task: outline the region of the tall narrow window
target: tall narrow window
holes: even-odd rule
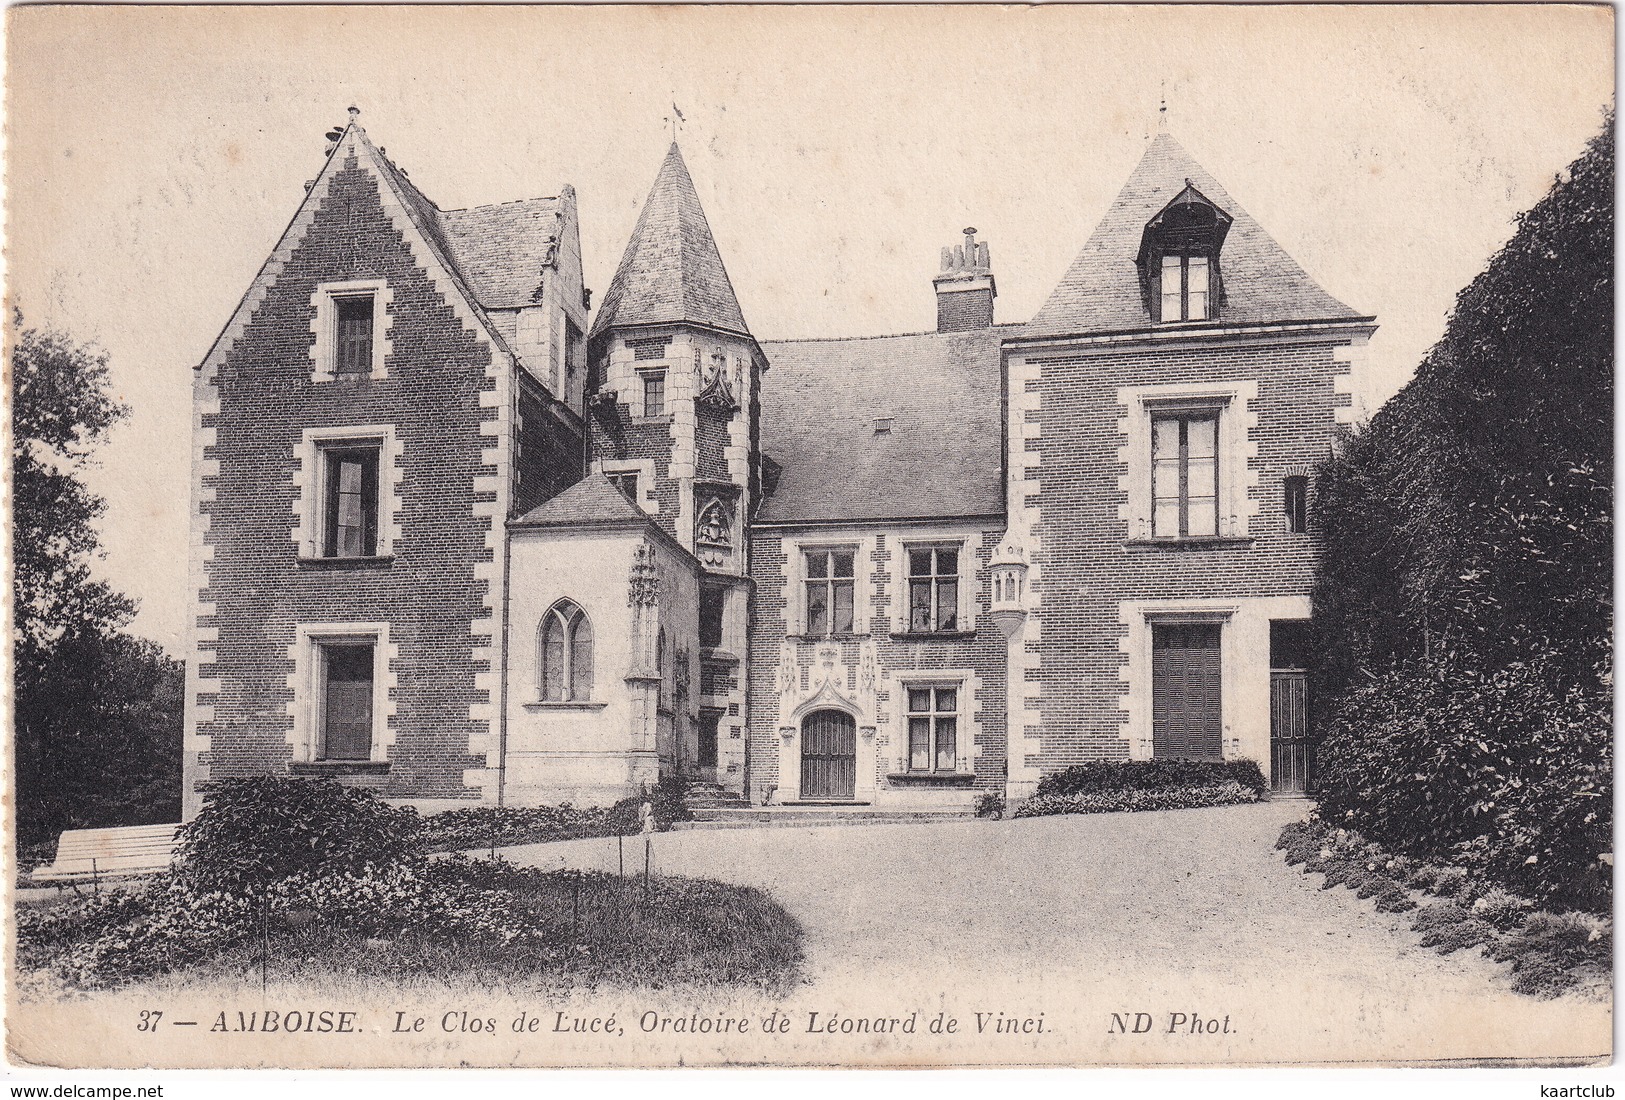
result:
[[[374,646],[370,644],[337,643],[321,645],[322,675],[322,737],[321,758],[328,760],[369,760],[372,752],[373,719]]]
[[[1307,531],[1308,502],[1308,480],[1306,476],[1294,475],[1285,478],[1283,484],[1283,506],[1288,533],[1303,533]]]
[[[1164,538],[1216,536],[1218,532],[1218,416],[1214,411],[1153,416],[1153,537]]]
[[[703,648],[720,648],[723,643],[724,627],[723,629],[726,589],[706,586],[700,589],[699,622],[699,642]]]
[[[1161,321],[1203,320],[1209,317],[1210,262],[1208,257],[1199,255],[1163,255],[1161,261]]]
[[[953,772],[956,768],[958,687],[938,686],[934,687],[912,687],[908,689],[909,770],[919,772]]]
[[[324,513],[323,554],[328,557],[369,557],[377,554],[379,478],[379,446],[348,447],[323,448]]]
[[[543,618],[540,643],[541,697],[544,702],[580,702],[590,700],[592,687],[593,636],[590,622],[578,605],[569,600],[561,600],[550,609]]]
[[[909,585],[909,633],[945,632],[958,630],[958,550],[953,548],[913,548],[908,551]]]
[[[643,397],[643,416],[654,417],[664,415],[666,410],[665,401],[665,373],[661,371],[648,371],[642,373]]]
[[[849,550],[815,550],[805,554],[807,609],[806,632],[810,635],[841,635],[853,633],[854,626],[854,552]]]
[[[374,298],[370,295],[338,297],[335,302],[337,311],[337,354],[335,358],[336,373],[343,375],[369,374],[373,368],[373,322]]]

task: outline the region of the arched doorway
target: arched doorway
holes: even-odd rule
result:
[[[801,798],[809,800],[849,800],[854,797],[856,773],[856,723],[851,715],[835,710],[821,710],[808,715],[803,722],[801,737]]]

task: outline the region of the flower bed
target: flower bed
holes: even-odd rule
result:
[[[1345,884],[1389,913],[1415,911],[1411,927],[1421,934],[1421,943],[1445,955],[1459,950],[1483,948],[1490,957],[1511,965],[1515,991],[1550,998],[1572,991],[1605,996],[1612,979],[1612,919],[1577,911],[1554,912],[1538,909],[1535,902],[1458,867],[1435,864],[1395,854],[1349,829],[1336,829],[1314,818],[1285,827],[1276,847],[1285,851],[1287,863],[1324,875],[1323,889]]]
[[[1155,790],[1131,789],[1074,794],[1037,795],[1023,804],[1014,815],[1019,818],[1063,814],[1078,814],[1175,809],[1250,803],[1258,800],[1258,792],[1237,782],[1230,781],[1224,783]]]
[[[253,779],[220,783],[185,834],[172,872],[136,888],[17,910],[17,957],[20,968],[76,988],[116,985],[179,970],[215,970],[227,980],[263,965],[281,977],[341,973],[469,975],[491,983],[664,985],[677,981],[786,988],[800,968],[801,932],[795,920],[762,891],[704,880],[542,871],[458,856],[434,860],[422,849],[421,820],[359,791],[324,781]],[[596,812],[595,820],[619,827],[617,808]]]

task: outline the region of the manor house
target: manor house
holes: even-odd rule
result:
[[[747,322],[677,143],[669,148],[611,282],[596,304],[583,285],[575,192],[454,211],[438,208],[369,138],[352,111],[283,235],[195,373],[185,762],[188,817],[213,779],[260,774],[331,777],[419,807],[607,803],[679,775],[744,804],[845,803],[897,809],[963,809],[987,792],[1022,799],[1046,773],[1083,761],[1169,757],[1257,760],[1278,790],[1302,789],[1308,766],[1309,705],[1302,659],[1314,564],[1312,474],[1351,416],[1350,374],[1375,325],[1322,289],[1168,133],[1158,134],[1036,317],[1000,324],[990,247],[969,228],[935,259],[923,245],[919,294],[936,294],[935,331],[813,340],[759,339]],[[1061,198],[1053,215],[1065,227],[1092,215]]]

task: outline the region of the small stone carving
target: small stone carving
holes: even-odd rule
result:
[[[634,560],[630,571],[628,601],[630,607],[654,607],[658,603],[660,586],[653,547],[645,542],[639,544],[634,553]]]

